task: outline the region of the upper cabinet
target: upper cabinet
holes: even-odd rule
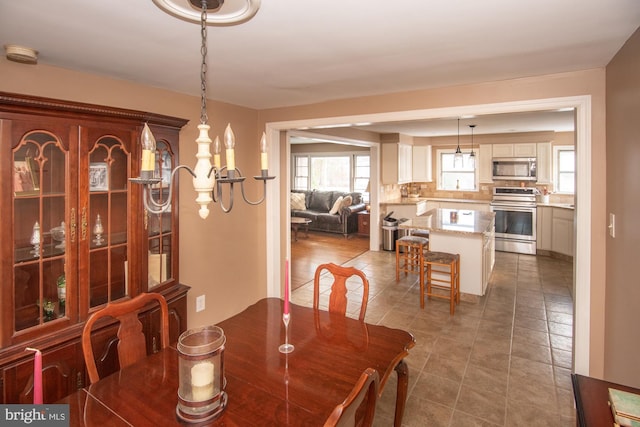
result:
[[[418,145],[414,145],[412,151],[412,182],[432,182],[432,148],[430,145],[424,146]]]
[[[542,143],[537,143],[537,184],[551,184],[553,176],[552,167],[552,147],[551,142],[546,142]]]
[[[492,156],[498,158],[521,157],[536,157],[536,143],[519,143],[515,144],[493,144],[493,152]]]
[[[493,183],[492,164],[493,153],[492,148],[492,144],[480,144],[479,146],[477,164],[480,183]]]
[[[412,145],[401,143],[383,143],[381,152],[382,156],[382,184],[403,184],[412,182],[413,178],[412,169],[413,165],[412,158]]]
[[[0,93],[0,170],[4,184],[0,189],[0,248],[4,262],[1,267],[3,281],[0,293],[0,302],[3,309],[0,337],[0,348],[60,332],[86,319],[93,311],[106,304],[153,289],[162,290],[178,284],[177,216],[177,192],[173,194],[175,205],[165,214],[158,216],[147,215],[142,204],[142,188],[129,182],[129,178],[138,176],[140,167],[139,137],[145,121],[153,128],[158,140],[157,171],[160,177],[172,166],[177,155],[178,134],[185,120],[134,111]],[[168,197],[167,188],[159,185],[156,191],[160,197]]]

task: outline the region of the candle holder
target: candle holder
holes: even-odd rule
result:
[[[97,214],[96,220],[93,231],[95,235],[94,242],[98,247],[104,243],[104,239],[102,236],[103,232],[104,234],[104,229],[101,220],[100,214]]]
[[[40,226],[38,222],[36,221],[33,227],[31,239],[30,237],[30,244],[33,245],[33,249],[29,252],[35,257],[39,257],[40,253],[40,245],[41,241],[40,230]]]
[[[181,420],[194,423],[208,422],[222,414],[227,404],[227,395],[224,390],[226,383],[224,376],[224,346],[226,338],[222,329],[216,326],[206,326],[201,328],[189,330],[180,335],[177,346],[179,357],[179,378],[178,401],[176,413]]]
[[[288,328],[290,320],[290,315],[290,313],[283,314],[283,321],[285,328],[285,343],[279,346],[279,351],[286,354],[294,351],[294,345],[290,344],[288,339],[289,337]]]

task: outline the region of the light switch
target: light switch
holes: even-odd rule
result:
[[[608,227],[610,236],[613,238],[615,238],[615,215],[614,213],[610,213],[609,216],[609,223]]]
[[[201,295],[196,298],[196,312],[199,312],[204,310],[205,308],[205,295]]]

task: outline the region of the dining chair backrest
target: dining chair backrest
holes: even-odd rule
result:
[[[320,302],[320,282],[322,274],[326,270],[333,275],[333,283],[331,287],[330,293],[328,310],[333,313],[339,313],[346,316],[348,303],[347,296],[348,290],[346,284],[347,280],[355,275],[360,278],[362,282],[362,299],[360,307],[359,320],[364,321],[368,301],[369,287],[369,281],[363,272],[353,267],[346,267],[337,265],[333,263],[326,263],[318,266],[315,273],[314,280],[314,300],[313,307],[318,310]]]
[[[375,413],[379,382],[379,376],[377,371],[372,368],[367,368],[360,377],[358,381],[348,396],[342,403],[336,406],[325,423],[323,427],[350,427],[355,426],[364,427],[368,427],[372,426]]]
[[[118,342],[117,346],[118,360],[121,369],[138,361],[147,356],[145,336],[142,331],[142,325],[138,317],[139,311],[152,301],[157,301],[160,306],[161,316],[161,345],[163,349],[169,346],[169,324],[168,307],[166,301],[162,295],[155,293],[144,293],[129,300],[109,304],[92,314],[86,322],[82,334],[82,345],[84,358],[91,384],[97,382],[100,378],[95,360],[91,338],[92,330],[95,323],[102,318],[109,317],[117,319],[119,323],[117,334]]]

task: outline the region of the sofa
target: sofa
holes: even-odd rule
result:
[[[298,217],[310,219],[309,230],[321,231],[335,233],[341,233],[346,237],[351,233],[357,232],[358,228],[358,221],[356,213],[366,209],[365,203],[363,203],[361,193],[355,192],[349,192],[314,190],[303,191],[301,190],[292,190],[291,195],[291,217]]]

